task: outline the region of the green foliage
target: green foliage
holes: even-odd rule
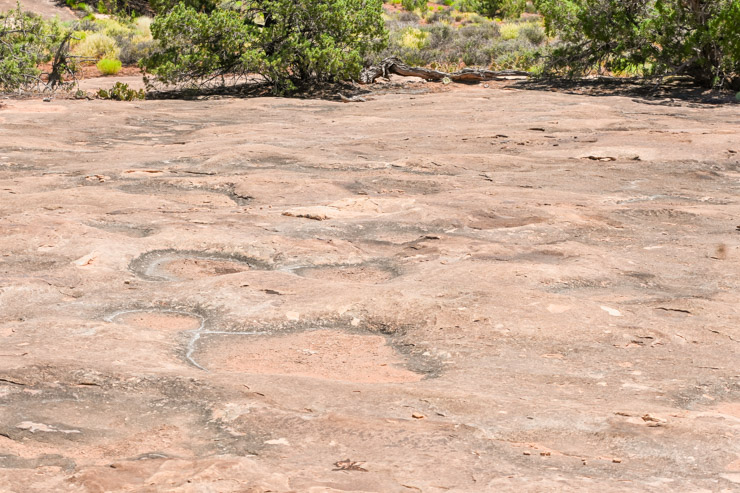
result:
[[[518,24],[512,23],[505,23],[500,26],[501,37],[505,40],[510,40],[515,39],[519,37],[520,27]]]
[[[66,0],[66,5],[74,10],[78,10],[83,11],[89,14],[95,12],[90,6],[83,2],[77,2],[73,0]]]
[[[527,6],[527,0],[464,0],[461,6],[464,10],[477,13],[490,18],[519,18]]]
[[[210,12],[199,12],[183,4],[174,7],[168,14],[157,17],[151,27],[153,36],[160,44],[160,50],[143,61],[143,67],[161,82],[168,84],[198,84],[228,75],[237,77],[252,73],[260,74],[271,84],[277,93],[293,90],[296,86],[357,78],[366,55],[383,47],[387,38],[380,0],[251,0],[242,3],[238,10],[215,9]]]
[[[407,48],[416,49],[420,49],[424,47],[428,36],[428,32],[423,31],[420,29],[412,27],[409,27],[404,30],[400,41],[401,45]]]
[[[100,60],[96,65],[99,71],[104,75],[114,75],[118,73],[121,69],[122,65],[121,61],[114,59],[106,58]]]
[[[251,47],[257,27],[245,22],[240,12],[225,10],[217,10],[211,13],[197,12],[191,7],[180,4],[167,14],[157,17],[151,28],[154,39],[159,40],[160,48],[155,53],[142,61],[142,66],[160,82],[171,85],[194,84],[227,74],[245,75],[251,67],[246,62],[253,51]]]
[[[205,13],[210,13],[216,9],[220,2],[216,0],[150,0],[149,3],[154,12],[159,15],[167,14],[171,12],[179,5],[189,7],[198,12]]]
[[[121,101],[125,101],[142,100],[146,98],[146,92],[142,89],[138,90],[138,91],[131,88],[126,83],[116,82],[114,86],[109,90],[101,89],[97,92],[97,96],[102,99],[107,99]]]
[[[649,76],[662,76],[674,74],[690,75],[699,83],[708,86],[740,86],[740,2],[733,0],[694,1],[678,0],[537,0],[537,6],[545,17],[548,32],[558,36],[561,42],[554,50],[548,68],[551,72],[575,75],[604,70],[613,72],[638,71]]]
[[[102,32],[95,32],[86,36],[78,43],[74,46],[73,51],[76,55],[92,58],[117,58],[119,54],[119,49],[114,38]]]
[[[57,72],[64,69],[66,49],[69,33],[57,22],[46,22],[41,18],[32,14],[22,12],[19,8],[0,14],[0,92],[5,92],[34,87],[41,84],[39,64],[52,61],[53,67]]]
[[[141,60],[150,56],[156,51],[157,43],[150,38],[134,36],[122,36],[116,38],[116,43],[119,48],[119,60],[126,65],[135,65]]]
[[[401,0],[401,4],[403,8],[407,11],[411,12],[418,11],[423,15],[427,12],[428,8],[427,0]]]
[[[116,58],[126,65],[136,64],[143,58],[150,56],[153,52],[156,46],[151,34],[150,27],[152,19],[144,16],[138,17],[119,15],[115,18],[91,19],[84,19],[75,26],[77,30],[74,34],[73,50],[76,55],[89,58]]]
[[[537,23],[521,23],[516,25],[513,39],[506,39],[502,34],[502,27],[507,26],[490,21],[458,27],[443,23],[414,27],[407,24],[391,24],[390,45],[372,62],[377,62],[388,56],[397,56],[409,65],[430,66],[447,70],[457,70],[461,65],[470,66],[532,70],[539,61],[541,46],[545,40],[544,29]]]
[[[520,24],[518,33],[519,37],[522,37],[534,45],[541,45],[547,40],[547,36],[541,24],[533,22]]]

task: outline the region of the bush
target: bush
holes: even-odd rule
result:
[[[518,24],[510,23],[505,23],[500,26],[501,36],[504,40],[510,40],[518,38],[519,34],[520,28]]]
[[[402,30],[402,36],[400,42],[403,47],[414,49],[420,49],[425,46],[428,35],[428,33],[417,28],[410,27]]]
[[[465,11],[474,12],[490,18],[519,18],[527,6],[527,0],[464,0],[461,6]]]
[[[440,10],[438,9],[427,17],[427,22],[429,23],[446,22],[450,22],[452,19],[452,14],[451,10],[443,9]]]
[[[99,61],[96,66],[100,72],[104,75],[115,75],[121,70],[122,64],[120,60],[106,58]]]
[[[53,85],[60,82],[59,77],[60,72],[66,69],[66,56],[70,33],[65,30],[58,22],[46,22],[38,16],[23,12],[19,8],[4,13],[0,12],[0,92],[5,92],[34,87],[38,87],[42,82],[40,78],[41,74],[37,65],[52,61],[52,78],[49,82]]]
[[[125,65],[136,65],[141,60],[151,56],[157,50],[157,44],[154,40],[138,37],[130,37],[128,36],[115,39],[119,49],[119,60]]]
[[[413,12],[417,10],[421,12],[422,16],[427,12],[428,6],[427,0],[401,0],[401,5],[406,11]]]
[[[138,91],[131,88],[126,83],[116,82],[114,86],[109,90],[101,89],[97,92],[97,96],[102,99],[107,99],[121,101],[125,101],[142,100],[146,98],[146,92],[142,89],[138,90]]]
[[[149,0],[149,3],[152,9],[156,14],[161,15],[167,14],[173,11],[177,6],[182,5],[186,7],[190,7],[195,11],[208,14],[214,11],[220,2],[213,0]]]
[[[519,30],[519,36],[522,37],[528,41],[533,45],[538,46],[543,44],[547,40],[547,36],[543,28],[539,23],[529,22],[524,24],[520,25]]]
[[[118,59],[125,65],[131,65],[136,64],[141,60],[150,56],[154,53],[157,45],[153,40],[150,28],[153,19],[146,17],[139,17],[125,24],[126,30],[112,36],[119,50]]]
[[[112,18],[102,18],[95,21],[98,26],[98,30],[102,31],[105,34],[113,38],[120,35],[126,34],[136,28],[133,24],[128,24]]]
[[[413,12],[406,11],[404,10],[398,14],[398,21],[406,23],[418,23],[422,20],[418,15]]]
[[[596,71],[620,72],[638,67],[647,76],[661,76],[680,74],[691,76],[696,82],[706,86],[740,87],[740,2],[733,0],[694,1],[676,0],[572,0],[565,2],[558,0],[537,0],[537,5],[545,18],[547,31],[559,37],[562,43],[555,49],[547,66],[550,72],[571,75],[581,75]]]
[[[95,32],[88,35],[75,46],[73,50],[76,55],[93,58],[118,58],[119,53],[119,49],[114,38],[101,32]]]
[[[227,74],[238,76],[252,72],[262,75],[273,87],[276,93],[290,91],[298,86],[322,83],[358,77],[366,55],[382,48],[388,39],[382,16],[382,0],[257,0],[243,3],[240,10],[215,9],[210,12],[199,12],[180,3],[168,14],[157,17],[151,27],[153,37],[160,43],[160,50],[142,62],[145,69],[161,82],[169,84],[199,84]]]

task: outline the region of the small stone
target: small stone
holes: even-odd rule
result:
[[[524,451],[523,454],[523,455],[528,456],[532,455],[530,454],[532,453],[528,451]]]
[[[425,417],[425,415],[418,413],[413,413],[412,416],[412,418],[417,419],[424,419]]]
[[[614,463],[621,463],[622,461],[622,459],[620,458],[613,458],[612,461]]]
[[[600,306],[601,309],[605,311],[610,315],[616,317],[622,317],[622,313],[617,310],[606,306]]]
[[[93,264],[97,259],[100,253],[96,252],[91,252],[91,253],[80,258],[74,261],[73,263],[78,266],[82,267],[87,266]]]

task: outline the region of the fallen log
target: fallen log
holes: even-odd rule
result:
[[[360,82],[364,84],[368,84],[372,83],[381,76],[387,78],[389,74],[395,74],[403,76],[412,76],[419,77],[428,81],[441,81],[447,78],[453,82],[460,82],[464,83],[497,80],[504,80],[509,77],[516,76],[529,76],[529,72],[513,70],[494,71],[483,69],[465,68],[459,71],[450,73],[419,67],[412,67],[405,64],[398,57],[391,57],[383,60],[380,65],[369,67],[363,70],[360,76]]]

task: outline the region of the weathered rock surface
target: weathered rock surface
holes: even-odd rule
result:
[[[437,94],[385,94],[363,103],[278,99],[116,102],[90,101],[9,101],[0,111],[0,492],[203,491],[232,492],[653,491],[733,491],[740,478],[740,329],[740,118],[737,106],[658,105],[619,96],[600,97],[533,91],[492,83],[490,87],[459,87]]]

